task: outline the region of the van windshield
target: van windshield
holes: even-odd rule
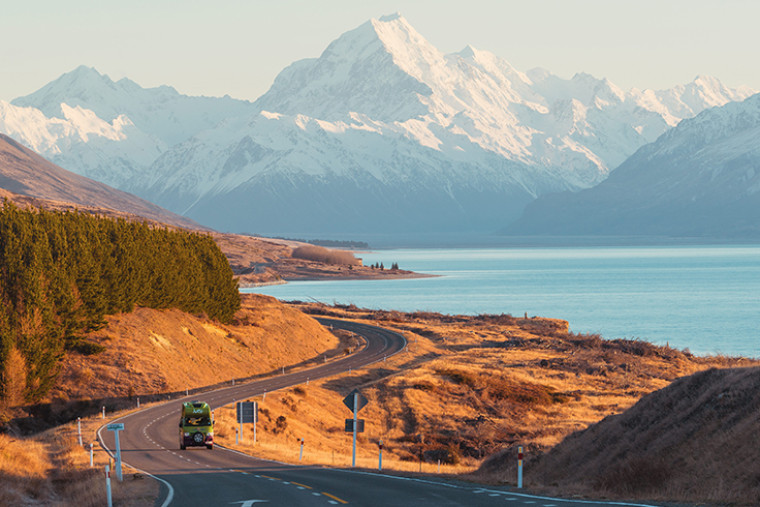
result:
[[[183,422],[185,426],[211,426],[210,417],[203,416],[205,417],[186,417]]]

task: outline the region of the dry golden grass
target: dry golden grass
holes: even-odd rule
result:
[[[339,346],[338,339],[314,320],[270,297],[246,293],[242,298],[242,306],[231,324],[222,324],[175,310],[155,310],[140,308],[131,313],[108,317],[108,327],[89,336],[87,340],[106,346],[106,351],[91,357],[72,353],[64,359],[60,379],[50,395],[50,400],[70,400],[112,397],[134,397],[193,389],[278,370],[282,367],[310,359]]]
[[[382,437],[385,444],[384,464],[388,469],[418,470],[420,455],[428,472],[437,471],[437,462],[456,465],[456,471],[474,470],[487,455],[521,444],[534,453],[541,453],[562,441],[565,437],[610,415],[625,411],[646,394],[666,386],[676,378],[713,367],[722,368],[760,364],[756,361],[724,357],[695,357],[689,353],[634,340],[602,340],[599,336],[569,334],[566,321],[536,318],[524,319],[507,316],[452,316],[418,312],[414,314],[363,310],[352,306],[332,307],[303,303],[298,307],[313,314],[350,318],[398,330],[408,338],[410,350],[371,367],[305,387],[303,395],[287,394],[284,401],[266,400],[260,405],[270,412],[262,417],[264,438],[255,453],[292,462],[298,455],[297,438],[308,439],[304,458],[326,464],[344,464],[350,453],[350,435],[343,433],[343,419],[351,416],[340,400],[357,385],[371,402],[359,415],[368,422],[359,456],[377,456],[376,441]],[[289,426],[281,435],[268,436],[267,425],[282,415]],[[477,480],[491,480],[487,472],[468,475]],[[228,436],[234,443],[234,432]]]
[[[0,505],[38,505],[92,507],[105,505],[106,500],[106,488],[104,466],[110,462],[107,453],[95,445],[93,455],[93,467],[90,466],[89,443],[95,441],[95,432],[103,421],[98,418],[86,418],[81,421],[84,447],[79,447],[76,422],[51,429],[31,437],[15,438],[8,435],[0,435]],[[111,481],[113,501],[116,505],[125,506],[151,505],[158,494],[158,484],[126,466],[123,475],[123,482],[119,482],[113,474]]]

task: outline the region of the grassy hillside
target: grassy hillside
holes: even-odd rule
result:
[[[585,430],[572,435],[546,454],[526,463],[526,485],[550,491],[621,498],[640,498],[656,500],[723,504],[760,505],[760,367],[728,369],[711,369],[677,380],[667,387],[646,396],[624,413],[607,418]],[[514,474],[514,457],[508,453],[494,458],[483,467],[490,471],[501,470],[501,474]]]

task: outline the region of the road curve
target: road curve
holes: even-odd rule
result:
[[[355,470],[333,469],[314,466],[296,466],[260,459],[217,446],[212,452],[200,447],[179,451],[177,425],[181,403],[199,397],[195,395],[141,410],[113,421],[123,423],[125,428],[120,434],[123,462],[160,480],[161,486],[157,506],[236,506],[250,507],[261,502],[268,506],[319,506],[326,505],[401,506],[451,506],[530,505],[534,507],[557,507],[590,505],[635,505],[630,504],[563,500],[525,495],[507,489],[487,488],[455,481],[399,477]],[[318,319],[323,324],[351,331],[365,337],[367,344],[362,350],[350,356],[306,370],[204,393],[202,399],[215,408],[273,391],[358,368],[381,360],[403,350],[407,343],[401,334],[374,326],[331,319]],[[113,433],[102,428],[98,432],[99,441],[107,449],[113,449]]]

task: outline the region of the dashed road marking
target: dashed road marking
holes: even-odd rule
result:
[[[348,502],[338,497],[326,492],[322,492],[322,496],[323,495],[331,499],[330,503],[334,504],[334,502],[337,502],[341,504],[347,504]]]

